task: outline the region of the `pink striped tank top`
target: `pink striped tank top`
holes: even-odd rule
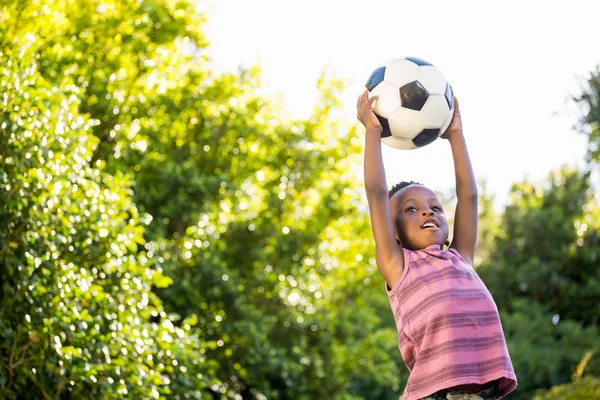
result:
[[[442,251],[438,245],[432,245],[422,250],[414,251],[404,249],[405,264],[403,274],[391,290],[387,291],[398,331],[398,342],[402,358],[411,373],[403,395],[403,400],[417,400],[443,389],[465,384],[481,384],[497,380],[497,396],[502,398],[515,389],[517,382],[506,344],[497,308],[492,296],[473,268],[453,249]]]

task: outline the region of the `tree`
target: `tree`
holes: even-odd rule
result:
[[[574,96],[574,100],[581,108],[581,117],[579,129],[588,136],[588,159],[597,164],[600,160],[600,66],[596,66],[595,70],[591,71],[586,83],[578,96]]]
[[[573,368],[586,352],[600,345],[598,326],[600,287],[600,272],[597,268],[597,261],[600,254],[600,211],[589,185],[589,173],[566,169],[551,174],[543,185],[535,186],[526,181],[513,186],[511,193],[511,203],[504,211],[488,259],[479,266],[478,272],[492,293],[500,310],[509,348],[520,384],[514,396],[530,399],[534,390],[568,382]],[[593,362],[589,367],[592,373],[598,373],[599,365]]]
[[[310,119],[294,121],[277,107],[277,99],[261,96],[260,69],[253,67],[231,74],[214,74],[201,51],[207,44],[201,30],[203,19],[190,2],[152,1],[62,1],[39,7],[36,2],[2,2],[2,53],[16,70],[5,78],[14,88],[4,105],[5,132],[15,132],[3,137],[2,188],[10,201],[2,206],[7,226],[2,232],[6,250],[1,331],[6,344],[1,351],[9,380],[0,383],[6,397],[22,396],[27,386],[37,386],[31,397],[80,396],[107,398],[126,392],[133,397],[234,397],[261,398],[369,397],[392,398],[399,385],[398,364],[385,349],[397,351],[385,291],[372,276],[376,271],[364,238],[367,233],[366,216],[358,212],[356,179],[348,172],[355,163],[360,149],[356,130],[337,121],[341,83],[325,74],[318,84],[322,94]],[[15,294],[30,288],[32,276],[40,281],[30,302],[44,305],[14,312],[25,299]],[[41,277],[35,273],[36,259],[44,262]],[[51,132],[63,132],[64,140],[51,140]],[[49,201],[63,214],[47,213]],[[47,160],[61,159],[59,170]],[[28,149],[37,149],[34,157],[26,157]],[[37,87],[46,89],[43,95],[34,94]],[[28,260],[34,267],[19,270]]]
[[[583,374],[587,365],[594,354],[594,351],[589,351],[582,359],[573,375],[573,381],[567,384],[559,385],[554,387],[547,391],[543,391],[539,394],[535,396],[534,400],[547,400],[567,398],[577,400],[585,400],[600,397],[600,379],[590,376],[581,377]]]
[[[135,397],[156,398],[178,387],[182,372],[175,371],[178,364],[193,365],[189,355],[205,347],[204,341],[190,335],[190,326],[176,327],[166,317],[160,325],[149,323],[151,315],[164,315],[161,303],[150,290],[152,285],[164,286],[169,281],[159,271],[149,268],[147,254],[138,251],[138,244],[143,243],[143,225],[137,209],[131,200],[131,182],[122,174],[108,175],[103,170],[102,163],[90,164],[97,141],[90,131],[96,122],[79,113],[78,89],[73,86],[57,88],[41,77],[37,69],[36,54],[33,46],[13,58],[7,48],[1,49],[3,70],[2,135],[0,139],[0,208],[2,256],[0,263],[0,361],[0,394],[4,398],[114,397],[128,395]],[[193,381],[193,387],[200,391],[211,384],[209,363],[195,367],[185,379]]]

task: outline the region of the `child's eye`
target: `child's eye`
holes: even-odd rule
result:
[[[408,212],[414,212],[416,211],[416,207],[412,206],[410,206],[406,208],[405,211]]]
[[[442,211],[441,207],[435,206],[434,207],[433,205],[432,210],[438,212],[442,212]]]

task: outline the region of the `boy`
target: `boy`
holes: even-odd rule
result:
[[[442,207],[433,191],[415,182],[403,182],[388,192],[381,151],[381,134],[383,130],[371,107],[377,96],[368,99],[368,92],[364,91],[357,101],[357,117],[365,127],[364,179],[376,249],[377,266],[386,283],[386,289],[397,326],[399,347],[404,361],[411,373],[403,395],[404,400],[467,399],[478,400],[500,399],[515,389],[517,382],[506,345],[496,305],[491,295],[472,267],[477,233],[477,189],[463,133],[459,105],[456,99],[452,123],[442,137],[450,142],[455,168],[457,202],[452,244],[448,242],[449,229]]]

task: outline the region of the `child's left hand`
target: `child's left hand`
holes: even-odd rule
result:
[[[450,139],[455,136],[462,134],[462,121],[458,101],[456,97],[454,97],[454,109],[453,118],[451,123],[444,134],[440,136],[445,139]]]
[[[384,131],[380,123],[373,110],[373,104],[378,98],[378,96],[374,96],[369,99],[368,96],[368,91],[365,89],[359,97],[357,101],[357,117],[360,122],[364,125],[367,130],[371,129],[375,129],[380,134]]]

